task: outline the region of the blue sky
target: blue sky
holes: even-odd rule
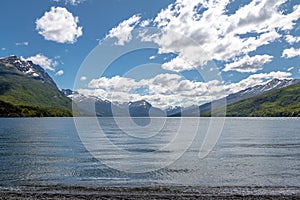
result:
[[[85,94],[91,94],[114,101],[125,101],[145,99],[159,107],[166,105],[184,105],[199,104],[257,84],[262,84],[274,78],[300,78],[300,2],[296,0],[225,0],[221,1],[203,0],[188,1],[178,0],[154,0],[150,1],[142,0],[28,0],[2,0],[0,6],[1,39],[0,48],[0,57],[14,55],[31,60],[45,68],[56,82],[60,88],[75,88]],[[145,45],[140,42],[151,43],[151,48],[145,48],[127,53],[115,59],[107,66],[101,66],[101,62],[123,48],[131,48],[134,42],[136,48]],[[90,51],[99,51],[91,67],[86,65],[92,57]],[[151,33],[150,28],[155,29],[155,33]],[[99,73],[105,68],[105,73]]]
[[[1,31],[0,56],[3,57],[10,55],[22,56],[26,58],[33,56],[37,54],[41,54],[60,63],[55,68],[64,70],[64,76],[58,77],[52,76],[60,87],[65,88],[72,88],[76,73],[81,64],[90,51],[98,45],[99,39],[103,39],[111,28],[115,27],[122,21],[137,13],[141,14],[146,18],[155,17],[156,13],[173,1],[168,0],[164,1],[156,0],[151,1],[151,5],[145,0],[128,0],[124,1],[114,0],[93,0],[79,1],[74,5],[69,1],[62,0],[57,2],[53,0],[5,0],[0,2],[0,23],[2,24]],[[51,7],[60,7],[65,8],[71,13],[79,18],[78,26],[83,27],[83,34],[73,44],[63,43],[58,43],[54,41],[45,40],[36,29],[36,20],[42,17],[46,11],[50,11]],[[48,71],[49,74],[54,75],[55,73]],[[54,57],[60,57],[57,59]]]

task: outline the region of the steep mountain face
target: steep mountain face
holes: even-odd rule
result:
[[[68,96],[73,94],[73,91],[69,89],[62,89],[61,91],[63,92],[65,96]]]
[[[252,116],[259,117],[300,117],[300,82],[289,86],[278,89],[271,90],[260,95],[250,98],[231,104],[227,108],[226,116],[237,117],[254,117]],[[216,110],[212,112],[218,113],[220,111]]]
[[[211,102],[201,105],[197,108],[193,107],[186,108],[181,112],[185,112],[185,116],[199,116],[199,111],[201,116],[202,115],[206,116],[206,113],[210,112],[212,108],[212,102],[214,106],[214,110],[225,106],[225,102],[228,106],[246,99],[264,94],[270,91],[282,88],[299,83],[300,83],[300,79],[274,79],[269,82],[265,84],[259,85],[254,86],[238,92],[233,94],[231,94],[224,98]],[[175,114],[180,116],[180,113]]]
[[[254,86],[233,94],[231,94],[226,98],[227,102],[228,105],[245,99],[260,95],[275,89],[279,89],[282,88],[299,83],[300,83],[300,79],[274,79],[267,83],[268,84]]]
[[[129,105],[129,110],[130,116],[134,117],[138,117],[147,116],[145,117],[154,116],[165,116],[165,112],[158,108],[152,107],[152,105],[146,101],[142,100],[140,101],[130,102]]]
[[[151,107],[152,107],[151,104],[144,100],[139,100],[141,101],[129,102],[129,112],[133,112],[133,114],[135,110],[138,111],[140,111],[142,115],[143,111],[144,111],[148,113]],[[140,109],[142,110],[139,110]]]
[[[15,56],[0,59],[0,91],[1,111],[0,116],[71,116],[71,100],[65,96],[61,91],[59,91],[55,83],[51,78],[40,66],[36,65],[29,61],[25,61]],[[15,113],[7,112],[9,110],[15,110]]]
[[[18,56],[12,56],[5,58],[1,58],[0,61],[1,64],[4,65],[9,68],[12,68],[12,70],[16,70],[23,73],[23,75],[34,79],[36,80],[40,80],[50,84],[51,85],[57,88],[57,87],[54,81],[53,80],[43,68],[38,65],[35,64],[30,61],[26,61],[17,57]]]

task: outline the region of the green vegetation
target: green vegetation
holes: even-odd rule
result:
[[[64,96],[65,95],[54,86],[41,80],[37,80],[31,77],[28,77],[18,70],[12,66],[7,66],[1,63],[0,64],[0,117],[14,117],[12,116],[21,117],[29,117],[72,116],[72,105],[71,100]]]
[[[12,104],[1,101],[0,102],[0,117],[71,117],[73,113],[69,110],[60,109],[56,108],[36,107],[20,105],[12,105]]]
[[[233,104],[228,106],[227,109],[226,116],[235,117],[300,117],[300,84],[296,84],[287,87],[271,91],[262,95],[244,100]],[[213,111],[214,114],[222,113],[218,110]],[[207,117],[211,113],[205,113]]]

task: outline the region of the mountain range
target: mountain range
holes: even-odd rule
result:
[[[137,117],[160,116],[176,117],[181,116],[189,116],[193,117],[204,116],[209,116],[213,113],[214,116],[225,115],[220,111],[227,109],[226,116],[299,116],[300,103],[300,79],[274,79],[265,84],[257,85],[227,96],[221,99],[198,106],[194,106],[183,108],[179,106],[175,107],[170,107],[164,110],[154,107],[148,102],[144,100],[124,103],[108,101],[94,96],[86,96],[68,89],[60,91],[53,80],[43,68],[29,61],[13,56],[0,59],[0,117],[32,117],[55,116],[71,116],[75,113],[81,116],[89,116],[96,115],[100,117],[125,116]],[[72,100],[73,102],[73,114],[72,111]]]
[[[246,99],[240,101],[227,106],[226,116],[235,117],[300,117],[300,83],[298,83],[281,88],[272,90],[261,95],[256,96]],[[219,115],[219,110],[217,109],[213,111],[214,115]],[[205,115],[210,116],[210,111]]]
[[[230,94],[227,96],[223,98],[207,103],[204,104],[197,107],[194,106],[189,108],[183,109],[185,113],[185,115],[192,116],[198,116],[199,114],[203,116],[208,116],[211,111],[213,104],[213,108],[216,109],[223,107],[225,103],[228,106],[236,103],[253,97],[260,96],[271,91],[287,87],[295,84],[300,83],[300,79],[274,79],[265,84],[259,85],[258,85],[242,90],[236,93]],[[229,113],[231,107],[227,107],[227,111],[226,112],[227,116],[232,116]],[[176,116],[180,115],[180,113],[175,113]],[[242,109],[241,112],[243,112]]]
[[[117,116],[124,117],[129,116],[134,117],[138,117],[161,116],[166,116],[163,110],[152,106],[150,103],[144,100],[137,101],[125,103],[111,102],[107,100],[103,100],[97,97],[93,96],[87,96],[74,92],[67,96],[73,100],[73,101],[77,106],[79,110],[74,111],[80,113],[84,113],[83,115],[93,116],[94,115],[101,117],[108,117]],[[66,95],[69,91],[63,90]]]
[[[144,100],[133,102],[124,103],[112,102],[93,96],[86,96],[70,90],[64,90],[64,93],[75,102],[78,107],[88,115],[95,115],[103,117],[120,116],[129,116],[133,117],[146,116],[165,116],[172,117],[187,116],[191,117],[204,116],[211,116],[212,106],[213,104],[213,113],[218,116],[222,115],[221,110],[225,106],[227,110],[226,116],[254,116],[256,115],[240,108],[237,112],[233,110],[235,104],[236,104],[255,97],[259,98],[272,92],[280,89],[289,90],[289,86],[300,85],[300,79],[274,79],[265,84],[257,85],[229,95],[221,99],[198,106],[192,106],[187,108],[175,107],[170,107],[167,109],[163,110],[154,107],[148,102]],[[272,114],[270,110],[268,115],[269,116],[278,116],[278,114]],[[296,116],[291,112],[285,116]],[[278,106],[270,109],[277,110],[280,105],[275,105]],[[256,105],[260,105],[258,101]],[[296,91],[299,90],[296,86]],[[280,95],[277,96],[280,100]],[[291,99],[298,100],[293,98]]]

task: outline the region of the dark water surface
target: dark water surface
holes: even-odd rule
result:
[[[129,173],[120,171],[105,165],[105,161],[98,160],[85,148],[77,132],[72,118],[19,118],[7,119],[2,118],[0,122],[0,188],[11,188],[41,186],[86,187],[93,188],[110,186],[133,187],[165,186],[170,187],[180,186],[223,187],[235,186],[244,187],[256,187],[265,188],[266,192],[279,188],[277,192],[299,192],[300,184],[300,118],[226,118],[224,128],[216,146],[205,159],[199,159],[198,155],[202,140],[208,126],[209,118],[202,118],[198,135],[183,156],[174,163],[165,168],[145,173]],[[101,118],[99,122],[114,144],[134,153],[145,154],[144,159],[134,161],[116,153],[116,149],[109,145],[100,148],[98,153],[103,155],[103,159],[111,159],[110,163],[122,164],[134,167],[136,162],[154,165],[163,162],[176,153],[177,149],[172,148],[165,151],[158,151],[154,157],[147,157],[149,152],[155,151],[169,139],[176,131],[176,126],[181,118],[168,118],[161,135],[156,138],[146,132],[144,138],[134,139],[124,138],[123,133],[115,125],[112,118]],[[81,118],[86,121],[86,128],[89,132],[98,130],[89,124],[89,118]],[[192,125],[195,118],[188,118]],[[178,142],[178,151],[181,146]]]

